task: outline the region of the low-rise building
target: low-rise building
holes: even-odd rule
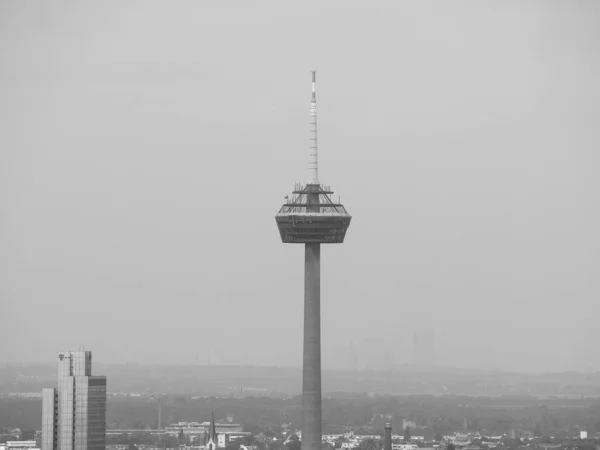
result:
[[[36,441],[27,440],[29,441],[8,441],[4,444],[0,444],[0,450],[38,450]]]
[[[398,444],[392,443],[392,450],[414,450],[418,449],[418,446],[415,444]]]

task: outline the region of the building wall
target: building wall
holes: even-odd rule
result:
[[[104,450],[106,443],[106,410],[107,388],[106,377],[102,376],[90,376],[88,379],[87,404],[87,450]]]
[[[57,450],[57,413],[58,407],[57,400],[58,402],[57,389],[55,388],[47,388],[42,390],[42,441],[41,446],[42,450]]]
[[[74,429],[74,445],[76,450],[87,450],[88,438],[87,430],[88,420],[88,377],[84,376],[74,376],[75,382]]]
[[[59,361],[58,364],[58,379],[64,378],[72,375],[72,363],[71,352],[61,352],[58,356]]]
[[[58,450],[73,450],[74,433],[74,420],[75,412],[74,408],[75,394],[75,379],[71,376],[64,376],[58,380]]]
[[[229,435],[227,434],[217,434],[217,438],[218,442],[217,441],[218,448],[225,448],[229,442]]]
[[[91,376],[91,351],[79,351],[77,352],[71,352],[73,370],[72,375],[79,376]]]
[[[104,450],[106,439],[106,377],[91,376],[91,352],[87,351],[65,352],[59,354],[58,372],[57,407],[57,442],[53,448],[49,447],[50,441],[46,442],[47,447],[42,450]]]

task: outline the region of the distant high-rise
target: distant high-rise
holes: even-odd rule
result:
[[[49,388],[43,389],[42,404],[43,413],[42,418],[42,450],[105,450],[106,437],[106,376],[92,376],[91,351],[59,352],[58,359],[58,388]]]
[[[414,333],[413,350],[413,364],[420,366],[433,366],[435,362],[435,331],[431,330],[422,330]]]

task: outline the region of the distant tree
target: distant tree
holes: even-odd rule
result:
[[[35,430],[31,429],[26,429],[28,430],[23,430],[20,437],[20,440],[35,440]]]
[[[409,441],[411,438],[411,431],[409,426],[406,426],[404,430],[404,439],[405,441]]]
[[[244,430],[251,433],[253,435],[257,435],[263,432],[264,432],[264,428],[258,425],[254,424],[247,424],[249,425],[244,425]]]
[[[358,450],[379,450],[379,447],[377,442],[373,439],[365,439],[361,440],[358,446]]]
[[[180,431],[178,437],[178,441],[180,445],[181,445],[185,444],[186,440],[185,439],[185,435],[182,428]]]
[[[115,445],[128,445],[129,443],[129,435],[126,433],[122,433],[115,437],[114,442]]]
[[[253,435],[246,435],[248,436],[244,436],[237,440],[236,442],[239,442],[240,445],[249,446],[254,444],[255,438]]]
[[[297,435],[293,434],[286,445],[286,449],[289,450],[300,450],[301,448],[301,442]]]
[[[148,432],[142,431],[132,433],[129,437],[129,443],[137,445],[155,445],[158,441],[159,437]]]
[[[240,442],[237,440],[233,441],[231,441],[227,444],[226,449],[227,450],[239,450],[240,448]]]
[[[136,445],[130,443],[129,445],[128,443],[128,450],[137,450],[137,449]]]
[[[165,436],[161,436],[158,446],[166,448],[175,448],[179,446],[178,439],[173,436],[167,435],[163,435]]]
[[[540,424],[536,424],[533,431],[534,436],[538,437],[542,436],[542,429]]]
[[[277,439],[279,440],[271,441],[269,444],[269,450],[279,450],[283,448],[282,442],[284,441]]]
[[[446,448],[446,450],[456,450],[456,449],[455,445],[451,442],[449,442]]]
[[[435,435],[434,440],[440,442],[443,438],[441,434],[442,433],[437,432]]]

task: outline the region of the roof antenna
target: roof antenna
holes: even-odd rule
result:
[[[308,180],[307,184],[319,185],[318,176],[317,142],[317,116],[316,93],[316,71],[312,70],[312,97],[310,105],[310,134],[309,141],[310,141],[308,157]]]

